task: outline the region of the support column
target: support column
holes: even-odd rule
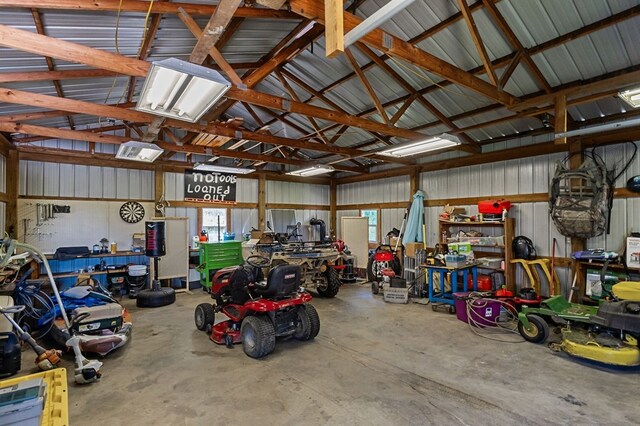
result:
[[[161,200],[164,194],[164,169],[162,165],[156,165],[154,172],[154,206],[161,202]],[[153,213],[158,216],[164,216],[163,212],[157,211]]]
[[[419,168],[417,167],[412,167],[410,173],[410,193],[408,199],[412,199],[411,198],[416,192],[416,191],[420,189],[420,175]]]
[[[330,236],[337,238],[337,183],[335,179],[331,179],[330,184],[330,216],[329,218]]]
[[[557,95],[555,101],[555,116],[554,129],[555,133],[567,133],[567,114],[566,95]],[[567,144],[567,137],[555,138],[555,144]]]
[[[19,184],[19,164],[18,151],[15,149],[10,149],[7,158],[6,181],[7,200],[5,222],[6,231],[12,238],[18,238],[18,219],[17,204]]]
[[[258,225],[259,229],[263,231],[266,230],[266,175],[263,173],[258,173],[258,181],[259,185],[258,192]]]
[[[570,142],[569,151],[569,165],[571,169],[578,168],[584,160],[584,156],[582,143],[580,141]],[[582,251],[586,249],[586,240],[579,238],[571,238],[571,252]],[[578,293],[580,295],[584,295],[586,283],[583,277],[578,277],[577,285],[580,289]],[[572,260],[572,276],[580,270],[577,260]],[[573,181],[570,185],[574,185]]]

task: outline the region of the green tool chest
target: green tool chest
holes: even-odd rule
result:
[[[197,269],[200,273],[200,282],[206,289],[211,290],[211,283],[212,273],[219,269],[231,266],[241,265],[243,262],[241,242],[237,241],[223,241],[225,242],[207,243],[200,243],[199,254],[199,265]]]

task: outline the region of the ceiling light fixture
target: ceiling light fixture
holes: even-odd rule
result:
[[[174,58],[169,58],[161,61],[153,62],[143,86],[136,108],[137,110],[149,113],[191,122],[197,122],[230,88],[231,84],[217,71]]]
[[[163,149],[154,144],[137,141],[128,141],[119,146],[116,158],[151,163],[155,161],[164,151]]]
[[[619,97],[634,108],[640,107],[640,86],[635,88],[624,91],[618,93]]]
[[[336,170],[332,167],[327,165],[318,165],[311,167],[285,173],[288,175],[306,177],[319,175],[333,172]]]
[[[393,146],[378,152],[377,154],[393,157],[405,157],[432,151],[456,146],[461,144],[461,141],[455,136],[445,133],[439,136],[429,138],[427,139]]]
[[[195,165],[193,169],[200,171],[208,171],[224,173],[239,174],[248,174],[256,171],[252,168],[244,168],[223,166],[208,164],[199,163]]]
[[[344,46],[345,48],[351,45],[387,21],[413,3],[416,0],[391,0],[391,1],[367,18],[346,34],[344,36]]]

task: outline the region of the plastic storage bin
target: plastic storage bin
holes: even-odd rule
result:
[[[469,299],[469,292],[458,292],[453,294],[455,302],[456,316],[461,321],[478,327],[495,326],[500,313],[500,302],[489,299]]]

